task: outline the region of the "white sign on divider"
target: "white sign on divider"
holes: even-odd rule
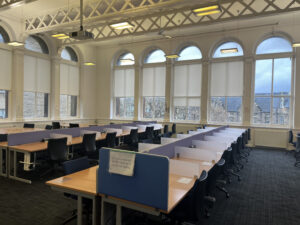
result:
[[[134,171],[135,159],[135,153],[128,152],[114,151],[110,151],[109,158],[109,173],[112,173],[127,176],[133,176]]]
[[[200,175],[200,166],[198,163],[194,163],[183,161],[170,159],[169,162],[169,173],[187,177],[199,177]]]
[[[58,139],[59,138],[65,138],[66,136],[67,140],[67,144],[70,145],[72,144],[72,135],[63,134],[51,133],[50,134],[50,138]]]
[[[85,130],[81,130],[80,133],[81,136],[84,136],[84,134],[92,134],[96,133],[96,139],[100,139],[101,137],[101,133],[96,131]]]

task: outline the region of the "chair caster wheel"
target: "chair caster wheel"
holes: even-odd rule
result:
[[[228,194],[226,194],[226,198],[230,198],[230,195]]]

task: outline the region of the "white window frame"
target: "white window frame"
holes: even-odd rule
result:
[[[111,102],[111,112],[112,112],[110,117],[113,119],[120,120],[118,119],[125,120],[133,120],[135,112],[133,112],[133,117],[117,117],[116,114],[116,99],[114,91],[115,85],[115,70],[120,69],[133,69],[135,73],[135,64],[131,65],[127,65],[119,66],[115,64],[118,62],[114,63],[114,66],[112,70],[112,81],[111,88],[112,86],[111,93],[111,97],[112,95]],[[130,96],[134,98],[134,104],[135,102],[135,90],[134,92],[134,96]],[[135,86],[135,82],[136,82],[134,78],[134,88]],[[122,56],[123,55],[120,55],[118,59]],[[125,98],[130,98],[128,97],[122,97]],[[135,108],[135,103],[134,105],[134,110]]]
[[[245,64],[244,56],[233,56],[235,57],[213,58],[211,59],[209,69],[208,84],[208,92],[207,97],[208,95],[207,104],[207,123],[211,125],[216,125],[221,124],[219,125],[224,125],[228,124],[235,125],[239,126],[243,124],[244,114],[244,92]],[[243,71],[243,96],[235,96],[238,97],[242,97],[241,112],[241,121],[239,122],[230,122],[226,121],[224,122],[214,121],[210,121],[211,103],[211,90],[212,66],[213,63],[224,62],[234,62],[236,61],[242,61],[244,70]],[[226,103],[227,105],[227,97],[231,97],[229,96],[213,96],[216,97],[225,97]],[[227,117],[227,108],[226,110],[226,119]],[[219,44],[218,46],[214,49],[218,48]]]
[[[60,113],[60,118],[67,119],[76,119],[80,118],[80,96],[81,92],[80,88],[81,80],[81,69],[79,61],[77,62],[69,60],[68,60],[61,58],[60,61],[60,65],[62,64],[66,64],[78,67],[79,73],[79,94],[77,95],[67,95],[68,96],[77,96],[77,101],[76,112],[76,116],[61,116],[61,114]],[[60,93],[59,96],[60,95],[65,95]],[[59,106],[60,108],[60,103]],[[58,91],[60,92],[60,90]]]
[[[144,99],[143,92],[143,69],[146,68],[160,67],[164,66],[166,70],[166,73],[167,73],[167,59],[165,62],[155,63],[144,63],[140,73],[139,94],[140,92],[139,101],[139,119],[147,121],[151,121],[155,120],[161,122],[163,122],[165,119],[167,111],[166,108],[166,104],[165,107],[164,118],[154,118],[156,117],[148,118],[144,118],[143,109],[144,102],[143,97]],[[164,97],[165,99],[165,105],[167,101],[166,96],[166,91],[164,96],[146,96],[149,97]],[[167,74],[166,75],[165,73],[166,84],[167,86]],[[149,54],[152,52],[150,51],[148,54]],[[166,90],[166,86],[165,85],[165,90]],[[148,56],[147,54],[146,58]]]
[[[175,77],[174,73],[175,69],[175,66],[182,65],[195,65],[200,64],[202,67],[201,75],[202,73],[201,81],[201,85],[202,85],[203,75],[203,68],[202,59],[194,59],[196,60],[191,60],[175,61],[173,64],[173,70],[171,77],[172,83],[171,83],[170,108],[170,118],[171,122],[182,123],[200,123],[201,121],[202,116],[201,111],[202,105],[201,98],[202,94],[201,92],[199,97],[189,96],[185,96],[175,97],[174,94]],[[174,104],[174,99],[177,98],[183,98],[187,100],[187,101],[190,99],[200,99],[200,111],[199,120],[176,120],[174,115],[175,111]],[[202,89],[202,87],[201,86],[201,91]]]
[[[252,127],[260,127],[281,128],[291,128],[294,120],[294,104],[295,98],[294,100],[295,82],[294,83],[295,75],[295,53],[294,51],[292,52],[284,53],[262,54],[257,55],[255,52],[255,55],[253,65],[252,83],[251,98],[251,108],[250,113],[251,119],[250,119]],[[255,97],[261,97],[259,96],[255,96],[255,85],[256,65],[256,61],[259,60],[263,60],[265,59],[272,59],[272,86],[271,90],[272,92],[270,96],[265,96],[266,97],[270,97],[271,99],[270,123],[254,123],[253,115],[254,111],[255,103]],[[273,94],[273,90],[274,68],[274,59],[278,59],[280,58],[291,58],[292,62],[291,77],[291,92],[290,96],[274,96]],[[274,124],[272,123],[273,113],[273,98],[275,97],[289,97],[290,99],[289,119],[289,123],[286,125]]]

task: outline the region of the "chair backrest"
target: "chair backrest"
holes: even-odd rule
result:
[[[106,138],[106,147],[115,147],[116,143],[116,136],[117,132],[113,132],[111,133],[107,133]]]
[[[67,138],[65,137],[66,138],[48,139],[48,152],[51,160],[54,161],[63,161],[67,160],[68,147],[67,144]]]
[[[52,122],[52,129],[60,129],[61,128],[60,123],[61,122]]]
[[[88,157],[84,156],[86,157],[83,157],[72,160],[67,161],[63,163],[64,174],[66,175],[80,171],[86,169],[90,167],[88,159]]]
[[[163,129],[164,134],[167,134],[169,130],[167,123],[165,126],[164,124],[164,131]]]
[[[75,128],[79,127],[79,124],[77,123],[69,123],[69,128]]]
[[[83,146],[86,152],[92,152],[96,151],[96,133],[92,133],[88,134],[84,134],[83,139]]]
[[[172,126],[172,134],[176,134],[176,125],[175,122]]]
[[[7,140],[7,134],[0,134],[0,142],[6,142]],[[1,153],[0,152],[0,154],[1,154]],[[1,166],[1,165],[0,164],[0,166]]]
[[[130,135],[130,140],[131,144],[135,144],[138,143],[138,129],[131,129],[130,133],[129,137]]]
[[[299,132],[297,136],[296,147],[296,152],[300,152],[300,136]]]
[[[51,130],[52,129],[52,125],[46,125],[45,128],[47,130]]]
[[[145,133],[146,135],[146,139],[153,139],[154,137],[154,127],[152,126],[150,127],[146,127]]]
[[[34,124],[26,123],[24,123],[23,128],[34,128]]]
[[[289,130],[289,143],[293,143],[293,134],[292,130]]]
[[[248,128],[248,140],[251,140],[251,130],[252,129]]]

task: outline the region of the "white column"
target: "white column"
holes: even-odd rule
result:
[[[20,121],[24,120],[23,119],[23,103],[24,81],[24,49],[19,47],[13,50],[13,55],[12,82],[11,96],[10,105],[10,116],[11,120]]]
[[[140,81],[141,69],[140,65],[136,62],[135,67],[134,65],[135,78],[134,95],[134,120],[138,120],[139,118],[139,108],[140,92]]]
[[[294,105],[294,129],[300,129],[300,91],[300,49],[298,48],[296,48],[296,54],[294,70],[296,72],[294,73],[295,79],[294,78],[295,82],[294,89],[295,87]]]
[[[165,122],[169,122],[170,120],[170,116],[171,98],[171,88],[172,76],[173,64],[173,60],[171,59],[167,59],[166,64],[166,79],[165,96],[165,115],[164,120]]]
[[[253,78],[252,80],[253,72],[254,58],[252,57],[246,57],[244,61],[244,72],[243,87],[244,85],[243,92],[243,125],[246,126],[250,126],[251,122],[251,110],[252,102],[251,98],[252,92],[252,84]]]
[[[60,58],[58,57],[53,57],[51,60],[51,92],[50,97],[51,95],[50,102],[50,118],[53,120],[58,120],[60,117]]]
[[[207,111],[208,113],[208,104],[209,92],[208,94],[209,88],[208,89],[209,84],[209,78],[208,80],[209,72],[209,66],[210,64],[208,60],[202,60],[202,78],[201,97],[201,124],[207,124],[208,118]]]

